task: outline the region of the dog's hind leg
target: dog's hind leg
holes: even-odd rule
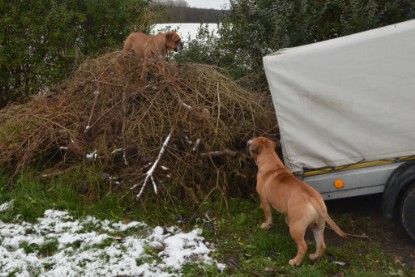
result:
[[[123,57],[127,56],[130,51],[133,48],[132,39],[130,36],[124,41],[123,48],[123,49],[120,55],[120,57],[125,58]]]
[[[323,218],[323,221],[312,227],[311,229],[313,233],[315,239],[316,245],[316,252],[312,254],[308,255],[311,260],[315,260],[319,258],[323,255],[326,248],[326,246],[324,240],[324,235],[325,223]]]
[[[299,265],[304,257],[307,250],[307,245],[304,239],[305,231],[307,227],[300,221],[296,221],[295,223],[289,226],[289,231],[292,238],[296,244],[297,246],[297,254],[293,259],[289,260],[289,264],[292,265]]]

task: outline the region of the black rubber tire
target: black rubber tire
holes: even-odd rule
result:
[[[400,212],[401,222],[404,228],[409,235],[414,241],[415,239],[415,184],[410,186],[404,194],[401,201],[401,210]]]

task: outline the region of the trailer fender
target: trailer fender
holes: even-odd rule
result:
[[[415,161],[413,160],[404,163],[394,170],[390,176],[386,184],[383,192],[382,201],[382,206],[383,214],[385,218],[392,219],[397,207],[400,207],[398,202],[401,195],[410,185],[415,183]]]

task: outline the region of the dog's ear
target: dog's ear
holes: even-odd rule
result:
[[[269,145],[271,147],[273,148],[271,149],[275,149],[280,146],[280,143],[279,142],[274,140],[270,138],[268,138],[263,142]]]
[[[169,32],[167,33],[166,34],[166,39],[167,41],[171,41],[173,38],[173,32]]]
[[[250,150],[251,154],[255,157],[259,155],[262,150],[262,148],[263,148],[261,144],[255,143],[250,146]]]

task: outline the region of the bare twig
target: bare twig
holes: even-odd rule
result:
[[[200,156],[203,157],[213,157],[230,156],[234,156],[238,153],[229,149],[226,149],[222,151],[214,151],[206,153],[201,153]]]
[[[217,102],[218,110],[217,120],[216,129],[216,133],[217,133],[219,129],[219,125],[221,113],[221,103],[219,91],[219,82],[217,82],[217,98],[218,104]]]
[[[195,211],[189,219],[188,222],[190,224],[194,221],[197,216],[197,214],[202,206],[206,203],[206,201],[217,188],[218,190],[218,187],[214,187],[205,197],[203,201],[202,200],[198,206]]]
[[[346,233],[348,237],[360,238],[365,239],[369,239],[370,237],[366,235],[357,235]]]
[[[123,91],[122,106],[122,133],[123,149],[123,155],[124,165],[127,166],[129,165],[126,155],[126,151],[127,147],[126,146],[126,142],[125,131],[127,123],[127,108],[126,93],[127,92]]]
[[[42,179],[46,179],[55,177],[60,175],[65,174],[75,169],[76,167],[74,166],[72,167],[70,167],[66,169],[53,172],[49,173],[42,174],[40,177]]]
[[[91,128],[90,126],[91,120],[94,112],[95,106],[97,102],[99,94],[99,90],[95,90],[97,91],[94,91],[94,95],[95,95],[94,101],[90,114],[87,126],[85,128],[84,133],[89,132],[87,131]]]
[[[189,105],[183,102],[179,95],[176,93],[175,96],[176,94],[177,98],[181,105],[182,106],[186,109],[190,111],[192,110],[192,107]]]
[[[346,233],[347,236],[349,237],[360,238],[365,239],[369,239],[370,237],[366,235],[358,235]],[[331,230],[334,231],[330,226],[326,225],[326,228]]]
[[[78,78],[77,80],[81,82],[83,81],[94,82],[101,84],[107,85],[111,86],[122,87],[122,85],[113,83],[107,82],[100,80],[86,79],[82,79]]]
[[[90,129],[95,125],[100,122],[100,120],[116,107],[122,102],[120,101],[118,102],[111,107],[100,115],[92,124],[90,124],[91,118],[91,117],[90,117],[86,130],[85,128],[85,132]],[[92,116],[92,114],[90,115]]]
[[[192,151],[196,151],[201,141],[201,140],[199,137],[196,141],[196,142],[193,148],[192,147]]]
[[[157,187],[152,176],[165,150],[172,135],[173,131],[172,129],[169,134],[166,138],[161,148],[158,156],[156,160],[153,164],[151,168],[147,171],[146,176],[142,185],[142,187],[140,191],[136,196],[137,200],[138,199],[140,198],[149,179],[151,179],[155,193],[157,194]],[[130,190],[134,190],[135,188],[139,186],[139,184],[135,184]]]

